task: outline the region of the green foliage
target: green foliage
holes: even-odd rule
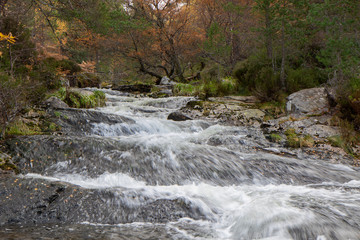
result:
[[[204,41],[203,45],[203,49],[207,52],[214,58],[226,59],[230,54],[231,50],[231,46],[226,42],[226,37],[224,31],[221,27],[219,23],[215,22],[211,24],[211,25],[207,31],[207,34],[208,38]]]
[[[234,69],[233,74],[238,80],[240,91],[244,93],[250,92],[258,97],[262,102],[271,101],[278,101],[280,97],[284,94],[281,90],[280,76],[279,72],[275,72],[271,62],[265,55],[265,53],[260,51],[256,54],[249,57],[248,59],[238,63]],[[286,95],[305,88],[309,88],[318,86],[326,81],[326,77],[316,68],[296,67],[297,63],[293,61],[294,65],[287,68],[286,73],[287,77],[286,82]]]
[[[16,43],[12,44],[4,42],[0,42],[0,51],[2,54],[0,58],[0,70],[8,73],[13,76],[22,77],[26,76],[30,72],[30,68],[27,67],[27,65],[31,65],[36,57],[35,44],[31,40],[31,33],[29,29],[25,27],[22,23],[16,21],[15,18],[9,17],[4,17],[0,22],[0,29],[3,34],[11,34],[16,37]]]
[[[340,117],[348,122],[352,124],[352,126],[355,130],[360,132],[360,77],[356,77],[351,79],[349,83],[345,86],[343,87],[344,93],[338,97],[338,101],[340,108]]]
[[[281,86],[279,73],[278,75],[274,73],[272,68],[270,67],[263,67],[257,74],[254,81],[254,89],[252,90],[255,96],[256,96],[262,101],[268,101],[277,100],[279,96],[281,93],[280,86]]]
[[[268,76],[264,76],[266,79],[262,79],[259,75],[262,69],[265,68],[269,69],[272,65],[270,60],[266,56],[265,52],[259,52],[251,56],[248,59],[241,62],[237,63],[233,71],[233,74],[238,81],[239,86],[241,91],[248,92],[248,91],[252,92],[256,87],[256,82],[263,82],[267,81]],[[263,71],[262,74],[264,75],[266,71]],[[269,74],[272,76],[274,73]]]
[[[194,95],[195,91],[195,86],[191,85],[193,84],[187,84],[179,83],[175,85],[173,89],[174,94],[180,96],[190,96]]]
[[[288,93],[292,93],[306,88],[312,88],[320,85],[326,82],[326,77],[317,70],[313,68],[305,68],[299,67],[301,68],[293,69],[288,69],[287,74],[287,89]]]
[[[345,81],[359,73],[360,53],[360,45],[356,33],[360,25],[360,18],[359,16],[360,6],[357,1],[345,1],[329,0],[322,3],[312,3],[310,10],[309,19],[313,25],[325,32],[325,45],[321,50],[319,55],[317,56],[319,61],[324,64],[326,70],[329,76],[329,80],[332,79],[332,84],[343,85]]]
[[[5,131],[8,125],[12,123],[21,112],[29,103],[27,100],[29,92],[31,92],[33,88],[29,83],[25,82],[21,79],[15,79],[6,74],[0,74],[0,139],[5,136]]]
[[[228,78],[223,78],[220,80],[213,80],[207,81],[205,80],[202,85],[200,85],[197,89],[197,95],[198,95],[203,98],[222,96],[233,94],[237,94],[238,88],[237,81],[231,77],[226,77]]]
[[[74,62],[70,60],[62,59],[64,60],[58,60],[51,57],[38,62],[34,69],[30,75],[34,79],[44,84],[46,88],[51,90],[60,88],[62,84],[61,75],[65,73],[69,79],[67,80],[72,80],[76,77],[73,75],[81,71],[80,66]]]

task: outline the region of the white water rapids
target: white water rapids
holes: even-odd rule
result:
[[[111,227],[132,229],[135,233],[150,228],[159,228],[168,233],[164,239],[279,239],[315,239],[319,240],[342,239],[360,240],[360,180],[359,171],[347,166],[330,164],[319,160],[303,160],[252,150],[266,141],[257,130],[242,127],[226,126],[199,120],[177,122],[166,119],[168,114],[185,105],[191,98],[170,98],[156,99],[114,95],[109,90],[107,97],[109,101],[107,107],[95,110],[127,117],[135,122],[125,122],[111,125],[103,123],[93,124],[92,132],[89,136],[118,142],[121,149],[109,151],[103,149],[100,156],[107,161],[98,163],[91,168],[79,157],[76,164],[69,160],[57,163],[45,174],[27,174],[25,178],[42,178],[51,182],[60,181],[91,189],[104,189],[129,196],[125,201],[129,205],[137,206],[141,201],[148,201],[156,199],[182,199],[198,209],[205,219],[197,220],[185,217],[178,220],[165,223],[154,223],[142,222],[123,224],[113,224]],[[110,226],[101,222],[82,222],[86,225]],[[135,192],[142,198],[129,197]],[[254,133],[259,135],[248,137]]]

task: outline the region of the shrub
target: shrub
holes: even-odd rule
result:
[[[174,86],[173,91],[175,95],[186,96],[190,96],[194,94],[195,90],[195,86],[188,84],[179,83]]]
[[[326,82],[326,77],[322,75],[319,71],[313,68],[299,68],[297,69],[288,69],[287,72],[287,80],[286,78],[287,91],[288,93],[292,93],[306,88],[312,88]]]
[[[274,74],[274,73],[271,67],[263,67],[256,76],[254,83],[254,89],[252,90],[255,96],[260,100],[264,102],[265,101],[277,100],[281,93],[280,86],[280,79],[279,74]]]
[[[27,104],[26,99],[26,94],[20,80],[13,79],[7,75],[0,74],[0,139],[4,137],[7,126],[14,121]]]
[[[239,91],[242,93],[246,93],[250,92],[258,97],[262,101],[268,101],[277,100],[282,93],[281,88],[279,65],[270,61],[263,52],[259,52],[259,53],[249,57],[247,60],[237,63],[234,69],[233,74],[239,82]],[[286,88],[284,92],[288,94],[305,88],[310,88],[318,86],[318,85],[326,82],[326,77],[320,71],[315,68],[308,68],[302,67],[297,64],[289,66],[286,70]],[[277,65],[274,70],[273,64]]]
[[[34,67],[34,71],[30,74],[32,78],[44,83],[47,88],[51,90],[60,88],[62,84],[61,76],[66,77],[67,81],[72,82],[76,79],[75,74],[81,71],[80,66],[74,62],[66,59],[58,60],[52,57],[46,58],[41,61]]]
[[[339,96],[337,100],[339,104],[340,108],[340,117],[350,124],[351,124],[353,129],[357,131],[360,131],[360,77],[356,77],[352,79],[350,79],[348,84],[342,86],[342,89],[337,90],[343,93],[342,94],[338,94]]]

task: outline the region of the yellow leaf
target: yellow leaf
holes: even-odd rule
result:
[[[16,42],[15,37],[13,37],[11,33],[10,33],[6,35],[0,32],[0,41],[7,41],[12,44],[14,44]]]

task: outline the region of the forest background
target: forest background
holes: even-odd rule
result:
[[[360,132],[360,1],[354,0],[150,0],[0,0],[0,121],[1,137],[5,136],[6,128],[25,110],[40,103],[53,91],[65,91],[69,87],[94,87],[115,86],[132,83],[157,85],[164,76],[176,82],[175,92],[180,95],[196,95],[202,98],[232,94],[243,95],[253,94],[263,101],[283,102],[288,94],[306,88],[326,85],[339,117],[349,129]]]

